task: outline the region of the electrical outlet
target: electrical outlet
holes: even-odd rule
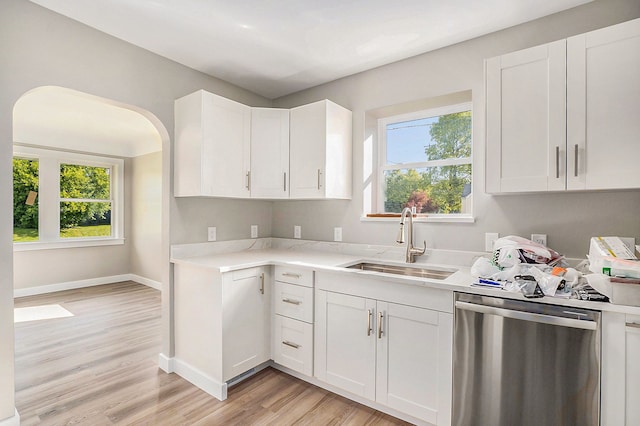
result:
[[[216,241],[217,237],[217,232],[216,227],[208,227],[208,241],[211,242]]]
[[[531,234],[531,241],[542,245],[547,246],[547,235],[545,234]]]
[[[496,241],[499,237],[499,233],[485,233],[485,251],[489,252],[493,252],[494,248],[494,245]]]
[[[251,238],[258,238],[258,225],[251,225]]]
[[[297,225],[295,225],[294,228],[294,238],[299,239],[301,238],[301,226]]]
[[[342,228],[340,227],[334,227],[334,241],[338,242],[342,241]]]

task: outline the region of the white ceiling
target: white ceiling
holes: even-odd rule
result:
[[[15,143],[41,146],[72,151],[86,152],[121,157],[134,157],[162,150],[161,138],[158,131],[149,120],[140,113],[132,109],[101,98],[65,88],[50,86],[44,86],[26,93],[15,103],[13,114],[13,131]]]
[[[295,0],[30,0],[36,3],[109,34],[200,71],[227,81],[269,98],[275,98],[382,65],[486,34],[586,3],[590,0]]]

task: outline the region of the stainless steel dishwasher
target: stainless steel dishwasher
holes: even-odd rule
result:
[[[453,376],[453,425],[507,426],[598,425],[600,413],[600,311],[461,293],[456,293],[455,310]]]

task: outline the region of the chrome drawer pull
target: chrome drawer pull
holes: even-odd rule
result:
[[[626,327],[636,328],[640,329],[640,323],[626,323]]]
[[[283,301],[282,302],[295,305],[299,305],[303,302],[296,300],[294,300],[286,298],[281,300]]]
[[[384,334],[383,329],[383,322],[384,314],[381,312],[379,312],[378,319],[378,339],[381,339],[383,334]]]
[[[372,327],[371,322],[373,313],[371,309],[368,309],[368,313],[367,318],[368,316],[367,323],[367,336],[370,336],[372,331]]]
[[[282,345],[283,344],[287,346],[291,347],[295,349],[299,349],[300,347],[300,345],[287,341],[282,341]]]
[[[284,276],[296,278],[301,278],[301,274],[286,272],[282,274]]]

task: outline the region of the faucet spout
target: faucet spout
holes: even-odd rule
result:
[[[413,246],[413,216],[410,208],[404,208],[401,214],[400,225],[400,230],[398,235],[397,242],[401,244],[405,242],[405,236],[404,229],[405,221],[408,217],[407,235],[408,234],[406,239],[407,245],[405,261],[408,263],[415,263],[415,257],[422,255],[426,252],[426,241],[423,242],[424,246],[421,248],[417,248]]]

